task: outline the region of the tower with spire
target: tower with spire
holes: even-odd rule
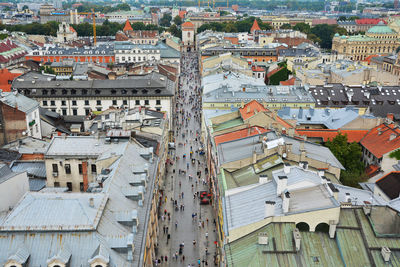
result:
[[[255,19],[251,28],[250,32],[254,35],[257,31],[261,31],[261,30],[256,19]]]

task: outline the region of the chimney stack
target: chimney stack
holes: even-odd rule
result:
[[[287,191],[282,194],[283,200],[282,205],[283,211],[284,213],[288,213],[289,211],[290,197],[290,193]]]
[[[288,177],[286,176],[278,176],[277,187],[277,194],[278,196],[281,195],[282,192],[286,189],[287,185]]]
[[[258,234],[258,244],[261,245],[268,245],[268,238],[267,233],[262,232]]]
[[[274,216],[275,204],[277,204],[273,201],[265,201],[265,218],[266,218]]]
[[[94,198],[92,197],[90,198],[89,199],[89,206],[92,208],[94,208]]]
[[[265,175],[259,175],[259,183],[262,184],[268,182],[268,175],[264,174]]]
[[[294,237],[296,251],[299,251],[300,250],[301,238],[300,232],[298,228],[295,228],[293,232],[293,239]]]
[[[284,172],[285,174],[289,174],[290,172],[290,166],[292,166],[288,163],[285,163],[284,166]]]
[[[387,247],[382,247],[381,252],[383,258],[385,262],[389,262],[391,256],[391,252],[389,248]]]
[[[308,168],[308,162],[306,161],[301,161],[300,160],[299,165],[302,169],[307,170]]]

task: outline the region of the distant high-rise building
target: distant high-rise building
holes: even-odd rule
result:
[[[394,0],[394,8],[397,9],[398,9],[399,1],[398,0]]]

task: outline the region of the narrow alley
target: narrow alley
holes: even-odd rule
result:
[[[175,142],[175,150],[170,150],[168,169],[165,185],[160,218],[157,260],[162,263],[156,263],[155,266],[215,266],[215,255],[216,227],[211,204],[200,205],[200,191],[209,191],[205,170],[206,164],[200,136],[201,132],[201,90],[198,63],[196,53],[185,53],[182,57],[182,67],[180,79],[180,88],[179,93],[176,97],[175,124],[174,128]]]

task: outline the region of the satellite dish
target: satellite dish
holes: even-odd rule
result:
[[[283,153],[282,157],[285,158],[287,157],[287,154],[285,153]]]
[[[26,133],[25,130],[24,132],[23,130],[22,135],[24,135],[25,137]]]

